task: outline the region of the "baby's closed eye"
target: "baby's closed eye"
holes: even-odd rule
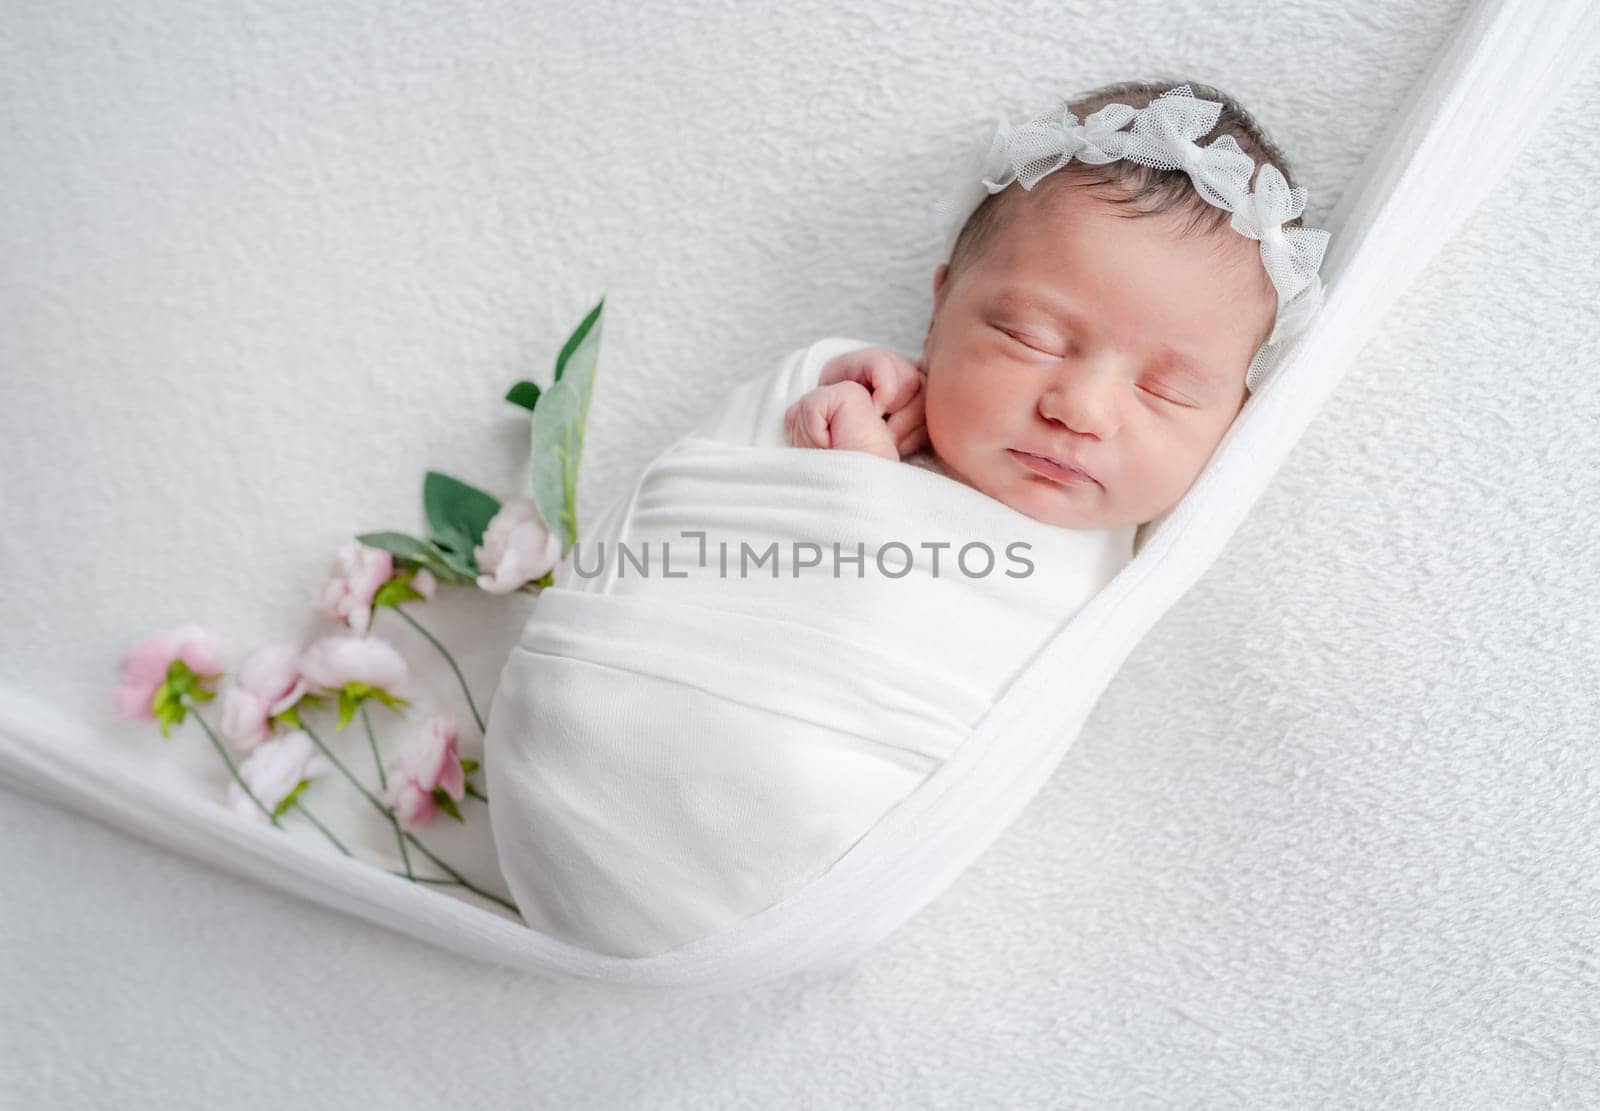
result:
[[[1056,338],[1043,337],[1035,333],[997,326],[996,330],[1000,332],[1015,344],[1028,350],[1057,357],[1063,357],[1073,350],[1072,342]]]
[[[1076,340],[1069,337],[1049,336],[1012,326],[993,325],[1015,348],[1019,348],[1034,356],[1045,356],[1055,359],[1074,357],[1080,349]],[[1199,407],[1181,388],[1161,377],[1146,377],[1139,380],[1138,389],[1166,405],[1184,408],[1195,408]]]

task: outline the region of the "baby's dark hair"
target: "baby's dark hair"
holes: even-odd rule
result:
[[[1036,184],[1035,191],[1063,177],[1081,185],[1106,187],[1099,194],[1112,203],[1130,207],[1129,217],[1152,215],[1178,208],[1190,216],[1181,233],[1186,236],[1214,232],[1226,226],[1232,214],[1204,199],[1183,169],[1161,169],[1124,159],[1102,164],[1083,163],[1075,158]],[[1242,150],[1260,166],[1264,161],[1276,166],[1292,189],[1296,184],[1282,152],[1249,113],[1236,100],[1212,86],[1190,80],[1125,81],[1098,87],[1069,100],[1068,105],[1080,120],[1111,103],[1123,103],[1139,109],[1177,85],[1187,84],[1197,97],[1222,104],[1215,127],[1194,141],[1203,148],[1220,135],[1231,134]],[[951,251],[948,268],[952,277],[963,265],[980,256],[999,224],[1003,199],[1022,188],[1017,184],[985,197],[965,223]],[[1302,221],[1298,216],[1285,226],[1299,226]]]

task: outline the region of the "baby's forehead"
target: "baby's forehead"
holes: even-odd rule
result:
[[[1237,348],[1241,331],[1251,333],[1250,351],[1266,341],[1275,318],[1277,295],[1253,241],[1226,227],[1181,239],[1148,223],[1134,230],[1135,222],[1157,217],[1133,217],[1103,224],[1089,251],[1053,251],[1037,236],[1027,239],[1019,252],[1004,242],[993,245],[979,271],[974,292],[988,310],[1060,323],[1129,349],[1154,344],[1194,350],[1197,356]],[[1122,250],[1122,235],[1139,240],[1137,252]]]
[[[1080,186],[1078,194],[1032,211],[1020,207],[1009,214],[1003,232],[1025,246],[1031,245],[1080,263],[1080,268],[1092,272],[1100,268],[1102,258],[1122,258],[1132,251],[1160,262],[1167,259],[1209,282],[1228,287],[1231,295],[1263,297],[1275,301],[1277,294],[1262,260],[1260,242],[1233,229],[1224,211],[1208,205],[1203,208],[1175,206],[1155,212],[1100,199]],[[1153,289],[1171,297],[1185,294],[1158,280],[1152,283]],[[1081,243],[1091,245],[1078,252],[1071,249]]]

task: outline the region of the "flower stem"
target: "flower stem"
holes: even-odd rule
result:
[[[479,799],[487,803],[489,801],[487,796],[480,792],[475,786],[469,782],[465,784],[465,790],[468,795]]]
[[[470,710],[481,734],[486,729],[484,721],[475,704],[465,679],[455,661],[443,644],[406,612],[402,606],[396,605],[392,607],[395,613],[406,621],[419,633],[432,643],[443,656],[454,672],[460,684]]]
[[[451,876],[455,882],[483,898],[493,902],[514,913],[519,913],[514,905],[499,897],[483,890],[473,884],[443,860],[436,856],[411,834],[404,835],[434,863]]]
[[[301,719],[299,724],[316,744],[372,804],[388,817],[395,830],[407,871],[406,878],[419,882],[458,884],[486,899],[504,907],[514,913],[518,913],[515,906],[496,896],[479,888],[434,854],[412,834],[402,831],[392,808],[387,807],[366,788],[338,759],[321,739]],[[408,841],[453,878],[448,880],[416,876],[405,846]],[[362,709],[363,721],[367,722],[364,705]],[[372,736],[369,722],[368,732],[369,740]],[[396,875],[400,873],[385,869]]]
[[[199,723],[226,764],[233,779],[275,827],[282,828],[281,823],[271,810],[265,806],[244,781],[229,753],[195,706],[189,696],[183,695],[183,701],[185,706]]]
[[[418,883],[432,884],[444,886],[458,886],[457,881],[449,878],[416,876],[405,877],[403,873],[390,869],[389,874],[411,879]]]
[[[346,856],[354,856],[325,825],[324,826],[297,798],[293,805],[298,809]]]
[[[408,852],[397,820],[391,808],[387,807],[365,787],[363,783],[344,765],[325,742],[301,720],[300,726],[324,754],[335,766],[389,821],[394,830],[408,878],[415,878]]]
[[[360,705],[359,710],[368,739],[378,776],[380,789],[387,790],[386,776],[376,742],[365,702]]]

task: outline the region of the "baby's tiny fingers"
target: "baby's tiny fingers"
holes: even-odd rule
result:
[[[827,414],[819,404],[801,405],[797,418],[801,435],[809,447],[826,448],[830,446],[829,424]]]
[[[902,458],[927,448],[931,444],[924,425],[913,429],[904,439],[897,441],[897,448]]]
[[[833,384],[847,380],[860,380],[865,374],[858,369],[861,364],[861,351],[851,351],[834,357],[824,364],[819,374],[818,386]]]
[[[914,373],[901,373],[893,369],[888,369],[875,380],[873,387],[873,400],[880,413],[893,414],[906,408],[921,394],[922,378]]]
[[[912,453],[929,444],[925,424],[925,400],[919,393],[904,407],[889,416],[886,424],[902,456]]]
[[[925,418],[925,400],[919,393],[893,411],[885,418],[891,429],[899,432],[924,422]]]

